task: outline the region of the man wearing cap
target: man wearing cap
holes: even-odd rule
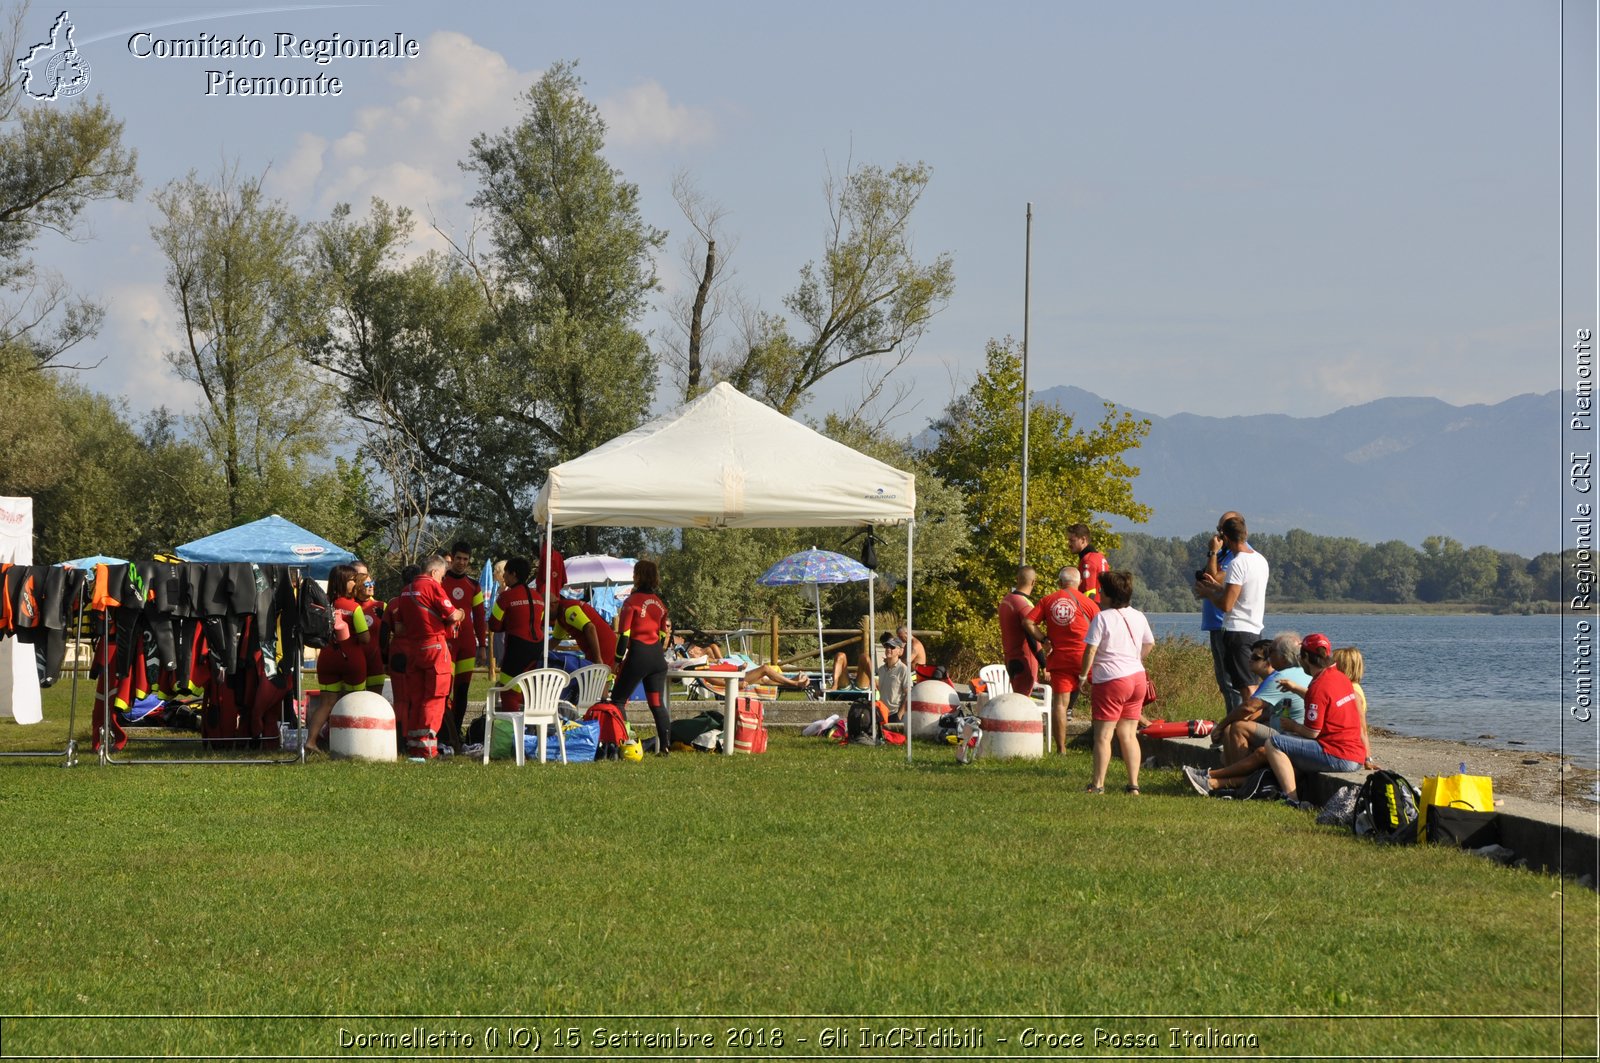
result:
[[[1270,768],[1285,799],[1298,804],[1296,769],[1317,772],[1346,772],[1359,770],[1368,757],[1359,702],[1349,679],[1334,666],[1332,646],[1326,634],[1308,634],[1302,642],[1301,663],[1313,679],[1305,692],[1305,721],[1281,720],[1282,732],[1271,737],[1262,748],[1227,767],[1204,772],[1187,766],[1184,772],[1195,789],[1203,794],[1227,787],[1264,765]]]
[[[899,637],[886,634],[880,640],[884,648],[884,661],[877,671],[877,700],[887,708],[891,717],[900,714],[905,706],[911,683],[911,669],[902,659],[904,644]]]

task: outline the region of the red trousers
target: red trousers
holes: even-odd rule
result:
[[[442,641],[407,648],[408,663],[403,689],[404,707],[403,714],[408,756],[432,758],[437,756],[437,736],[442,725],[452,685],[453,667],[449,649]],[[401,696],[397,691],[397,705]]]

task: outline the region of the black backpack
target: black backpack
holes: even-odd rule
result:
[[[1412,843],[1416,842],[1420,794],[1403,776],[1393,772],[1380,770],[1370,774],[1357,792],[1352,830],[1357,837],[1370,837],[1377,841],[1388,843]]]
[[[1230,790],[1218,790],[1213,792],[1214,797],[1237,800],[1276,800],[1280,795],[1275,777],[1270,769],[1262,768],[1245,777],[1239,784]]]
[[[872,714],[874,709],[870,702],[863,700],[852,703],[847,712],[847,740],[859,744],[873,744]]]
[[[334,640],[334,610],[322,586],[315,579],[303,578],[300,584],[298,619],[302,645],[312,648],[321,648],[331,645]]]

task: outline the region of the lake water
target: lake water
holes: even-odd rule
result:
[[[1285,630],[1326,633],[1335,646],[1354,645],[1361,649],[1365,662],[1370,724],[1402,734],[1474,742],[1505,748],[1563,752],[1576,766],[1600,767],[1600,732],[1595,719],[1581,724],[1568,713],[1573,686],[1568,677],[1567,702],[1563,702],[1562,680],[1571,664],[1571,647],[1563,644],[1561,616],[1489,616],[1272,614],[1268,611],[1266,635]],[[1148,615],[1156,636],[1183,635],[1200,640],[1198,613]]]

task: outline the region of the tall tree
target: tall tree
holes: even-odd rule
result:
[[[314,258],[319,282],[329,302],[328,326],[310,355],[339,381],[344,411],[365,428],[359,451],[380,473],[377,510],[370,520],[384,529],[401,564],[438,548],[444,531],[475,523],[523,529],[529,492],[543,466],[501,418],[498,403],[516,382],[497,377],[489,339],[494,329],[478,280],[444,255],[426,254],[407,260],[414,224],[411,212],[374,200],[365,219],[355,219],[348,205],[337,206],[331,219],[316,228]]]
[[[491,252],[471,255],[499,329],[495,351],[504,391],[503,418],[535,436],[559,463],[639,424],[653,399],[656,363],[637,324],[657,283],[652,259],[666,235],[644,223],[638,208],[639,191],[603,158],[605,126],[597,107],[585,98],[574,64],[558,63],[524,95],[528,111],[520,123],[495,135],[478,135],[462,168],[477,177],[481,188],[471,203],[485,213]]]
[[[168,352],[168,360],[180,377],[198,385],[204,398],[196,420],[199,432],[224,474],[228,517],[235,522],[261,515],[311,477],[314,458],[325,454],[332,439],[328,391],[308,372],[300,354],[322,329],[322,301],[308,262],[305,226],[281,204],[263,195],[260,177],[243,177],[230,165],[211,183],[192,173],[163,187],[153,197],[163,219],[151,231],[167,262],[166,288],[181,321],[180,347]]]
[[[909,357],[934,315],[947,304],[954,290],[953,260],[947,252],[919,262],[911,234],[912,216],[931,179],[931,168],[921,162],[884,167],[847,164],[842,174],[830,174],[825,189],[828,224],[821,260],[801,267],[799,286],[783,300],[790,317],[763,311],[735,296],[727,297],[736,317],[734,332],[713,350],[708,338],[729,253],[722,227],[723,212],[680,177],[674,195],[694,231],[686,248],[687,272],[696,286],[695,298],[683,300],[674,315],[685,337],[672,351],[688,399],[700,388],[721,379],[789,414],[798,409],[821,379],[852,364],[871,368],[873,398],[882,379]]]
[[[1015,576],[1021,517],[1021,362],[1010,340],[988,343],[985,369],[933,425],[940,438],[929,459],[934,472],[963,495],[971,536],[955,576],[932,589],[928,626],[942,627],[982,654],[998,648],[998,633],[993,621],[995,604]],[[1029,408],[1030,450],[1029,561],[1045,572],[1076,560],[1068,545],[1067,527],[1081,521],[1096,530],[1096,542],[1104,551],[1120,544],[1100,515],[1115,515],[1139,522],[1148,519],[1150,509],[1133,498],[1132,482],[1140,470],[1128,462],[1126,452],[1141,445],[1150,425],[1108,405],[1105,418],[1089,431],[1077,427],[1070,416],[1042,403]]]
[[[669,336],[666,342],[667,360],[676,378],[684,401],[691,400],[720,376],[713,356],[715,331],[724,314],[725,290],[734,242],[724,231],[725,209],[710,200],[694,183],[688,174],[680,172],[673,177],[672,195],[693,233],[682,242],[683,273],[692,281],[694,291],[674,298],[669,314],[679,335]]]
[[[528,511],[550,468],[642,423],[654,396],[656,362],[637,323],[656,284],[652,258],[665,236],[641,220],[638,190],[603,158],[605,125],[569,62],[553,66],[525,95],[523,120],[499,133],[478,135],[461,167],[480,182],[472,204],[481,211],[485,247],[473,237],[456,244],[453,261],[424,256],[404,265],[412,224],[408,214],[375,201],[367,220],[354,223],[346,206],[318,234],[319,267],[336,305],[335,321],[316,357],[345,381],[346,408],[373,427],[367,442],[389,482],[392,524],[403,543],[418,543],[444,526],[487,545],[527,550],[540,535],[528,522]],[[598,547],[603,533],[585,528],[585,549]],[[607,541],[639,538],[607,534]]]
[[[24,101],[22,75],[13,61],[0,76],[0,286],[11,295],[0,304],[0,345],[27,353],[26,369],[52,366],[63,353],[95,333],[103,317],[103,309],[88,299],[73,295],[65,280],[27,257],[36,241],[46,232],[78,240],[86,235],[81,214],[95,200],[133,200],[139,188],[136,152],[122,145],[123,126],[103,102],[29,104]],[[0,34],[0,49],[7,58],[24,53],[26,34],[36,34],[40,28],[28,20],[29,6],[23,3],[11,11]]]

